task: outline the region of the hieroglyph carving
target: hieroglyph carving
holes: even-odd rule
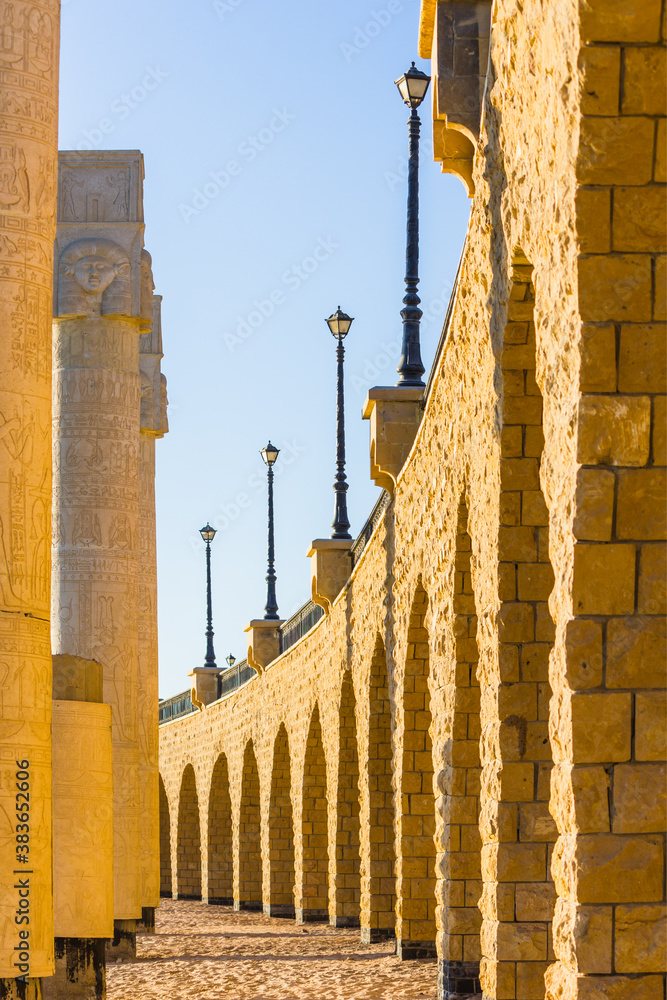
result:
[[[51,875],[51,656],[48,619],[50,592],[51,426],[51,316],[57,139],[58,2],[0,2],[0,331],[0,520],[0,984],[25,972],[15,966],[20,929],[15,921],[19,898],[15,868],[28,868],[30,909],[28,977],[51,976],[53,969],[52,880]],[[17,761],[26,761],[30,794],[29,865],[17,861],[17,836],[16,785]]]

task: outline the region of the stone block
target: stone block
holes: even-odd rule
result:
[[[308,555],[311,560],[311,593],[313,602],[324,608],[326,613],[330,613],[331,606],[342,590],[349,578],[352,566],[350,552],[352,541],[340,539],[315,539],[311,544]]]
[[[624,252],[664,252],[667,248],[667,221],[665,217],[665,197],[664,188],[657,186],[645,187],[621,187],[616,189],[614,193],[613,222],[613,250]]]
[[[663,321],[667,320],[667,255],[659,255],[654,258],[654,283],[653,312],[652,317],[654,321]]]
[[[585,254],[606,253],[611,249],[611,207],[609,190],[593,188],[579,188],[576,198],[577,230],[580,251]]]
[[[580,3],[580,28],[582,42],[658,42],[660,38],[661,24],[661,7],[660,0],[644,0],[640,3],[629,3],[625,0],[588,0]]]
[[[575,546],[574,559],[573,601],[575,614],[592,615],[622,615],[634,611],[635,595],[635,546],[627,544],[600,545],[580,543]]]
[[[544,1000],[545,992],[545,974],[549,966],[548,962],[535,961],[521,962],[516,963],[516,996],[528,1000]]]
[[[636,467],[645,465],[648,461],[650,442],[650,398],[646,396],[596,396],[586,395],[581,398],[579,413],[578,460],[582,465],[616,465]]]
[[[653,121],[640,117],[584,117],[581,122],[579,153],[577,165],[577,176],[582,185],[643,185],[649,183],[652,177],[654,138],[655,127]]]
[[[516,919],[520,921],[548,921],[552,919],[556,897],[555,888],[552,882],[538,883],[529,883],[517,884],[515,892],[516,908]]]
[[[667,546],[663,543],[640,545],[639,561],[638,612],[642,614],[667,614]]]
[[[576,539],[587,541],[607,541],[611,540],[614,506],[615,476],[611,471],[587,468],[579,468],[577,475],[576,510],[573,528]]]
[[[615,943],[614,947],[615,971],[629,973],[654,972],[663,973],[667,967],[667,908],[663,904],[654,906],[642,905],[623,905],[615,907]]]
[[[567,680],[571,689],[575,691],[597,687],[602,684],[603,670],[602,643],[602,629],[599,623],[583,619],[576,619],[568,623],[566,634],[566,658]]]
[[[580,386],[582,392],[615,392],[617,385],[616,352],[616,338],[614,326],[610,324],[600,326],[589,324],[582,324],[580,351],[581,355]]]
[[[654,397],[653,406],[652,447],[653,461],[656,466],[663,466],[667,465],[667,397],[663,395]]]
[[[614,771],[613,815],[612,832],[621,834],[667,832],[667,764],[636,763],[619,765]]]
[[[580,107],[582,115],[619,115],[619,97],[621,62],[621,49],[617,46],[598,46],[588,45],[579,50],[579,67],[582,77],[581,103]]]
[[[655,164],[654,167],[654,181],[657,183],[663,183],[667,182],[667,123],[665,118],[661,118],[657,123]]]
[[[619,539],[654,540],[667,540],[667,469],[661,468],[642,469],[621,470],[619,474],[616,519],[616,534]]]
[[[618,386],[620,392],[637,393],[665,393],[667,389],[667,337],[664,325],[634,325],[621,327],[619,359]]]
[[[613,619],[607,625],[607,648],[606,687],[611,688],[664,688],[667,684],[667,660],[666,625],[664,617],[629,617]]]
[[[627,254],[580,257],[578,266],[579,278],[579,302],[581,317],[584,322],[601,322],[613,321],[649,322],[652,317],[651,289],[652,285],[651,258],[644,254]]]
[[[664,116],[667,112],[666,104],[667,84],[667,53],[662,45],[653,47],[625,47],[624,52],[624,86],[622,104],[622,112],[627,115],[640,114]]]
[[[632,726],[632,695],[628,693],[597,693],[581,692],[573,695],[571,701],[573,758],[576,763],[591,763],[625,761],[631,758]]]
[[[499,560],[503,562],[515,562],[528,563],[537,561],[536,533],[534,528],[526,526],[514,527],[501,526],[499,530],[499,539],[498,550]]]
[[[549,522],[549,516],[547,507],[541,490],[531,491],[525,490],[522,495],[521,514],[521,524],[531,526],[548,526]]]
[[[585,974],[604,974],[612,971],[612,942],[613,912],[611,906],[583,906],[560,898],[556,905],[554,917],[554,946],[557,956],[570,963],[575,955],[579,972]]]
[[[535,842],[552,843],[556,841],[557,831],[554,821],[549,811],[548,804],[544,802],[534,802],[532,803],[523,803],[519,808],[519,837],[522,842]]]
[[[518,596],[520,601],[547,601],[554,586],[554,575],[550,563],[519,564],[517,577],[518,585]]]
[[[532,606],[523,602],[505,602],[501,606],[498,616],[498,622],[499,638],[502,643],[515,643],[532,642],[535,638],[534,610]]]
[[[663,761],[667,759],[667,727],[664,722],[667,717],[667,696],[664,691],[640,692],[635,697],[635,759],[639,761]]]
[[[662,836],[638,835],[632,837],[609,834],[593,834],[579,836],[574,847],[573,859],[577,867],[576,886],[577,899],[582,903],[605,903],[650,902],[662,900],[663,865],[662,848]]]
[[[603,767],[564,765],[554,766],[551,775],[551,810],[558,818],[560,828],[570,834],[604,832],[609,832],[609,778]]]

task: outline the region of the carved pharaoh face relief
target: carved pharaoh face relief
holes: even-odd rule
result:
[[[61,255],[58,269],[57,286],[58,315],[98,316],[111,315],[132,315],[130,283],[130,266],[127,254],[116,244],[108,240],[83,239],[70,244]]]
[[[116,268],[110,260],[98,255],[91,255],[80,258],[74,265],[74,278],[86,294],[101,295],[109,286],[116,276]]]

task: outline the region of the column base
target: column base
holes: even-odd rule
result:
[[[82,939],[78,938],[55,938],[55,975],[42,979],[43,1000],[68,1000],[73,997],[79,1000],[103,1000],[106,996],[106,959],[105,952],[106,940],[101,938]]]
[[[10,978],[0,978],[0,1000],[42,1000],[43,996],[42,989],[42,978],[31,978],[26,981]]]
[[[479,979],[479,962],[466,962],[441,959],[438,964],[438,1000],[482,1000],[482,992]]]
[[[383,941],[395,939],[395,930],[392,928],[374,928],[362,927],[360,938],[362,944],[368,944],[377,943]]]
[[[434,941],[405,941],[398,939],[396,953],[401,961],[420,959],[432,959],[437,957],[436,945]]]
[[[142,920],[137,922],[136,933],[142,933],[155,934],[155,917],[156,907],[142,907]]]
[[[297,923],[314,922],[329,922],[329,913],[327,909],[306,908],[302,909],[297,908],[295,911],[295,918]]]
[[[295,919],[295,909],[293,905],[285,904],[264,904],[263,909],[264,914],[271,917],[278,918]]]
[[[234,900],[233,905],[234,910],[238,912],[241,911],[262,911],[263,905],[261,901],[244,901]]]
[[[114,962],[118,960],[133,960],[136,956],[136,932],[137,920],[114,920],[114,938],[106,941],[106,958],[107,962]]]
[[[230,906],[234,906],[234,901],[233,897],[223,897],[209,896],[206,902],[210,905]]]
[[[359,917],[347,916],[334,916],[329,919],[330,926],[340,928],[360,928],[360,921]]]

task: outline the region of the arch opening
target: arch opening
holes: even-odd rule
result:
[[[319,710],[317,704],[312,715],[308,736],[304,763],[302,805],[302,881],[301,906],[296,913],[298,922],[329,920],[328,899],[328,873],[329,869],[326,761],[324,753]]]
[[[159,834],[160,856],[160,897],[172,898],[172,869],[170,815],[169,804],[162,776],[159,774]]]
[[[274,745],[269,820],[269,844],[270,878],[269,902],[264,904],[264,910],[268,915],[276,917],[295,917],[294,899],[295,869],[293,815],[291,795],[291,769],[288,736],[285,726],[281,724]]]
[[[460,1000],[481,1000],[480,973],[481,946],[480,942],[481,914],[478,906],[482,891],[480,817],[479,801],[481,776],[480,745],[480,686],[478,676],[477,614],[472,579],[472,546],[468,528],[468,507],[462,498],[458,506],[453,589],[453,628],[455,659],[454,672],[447,693],[446,702],[450,711],[450,734],[445,745],[443,781],[445,829],[439,866],[443,873],[443,956],[439,967],[440,996]]]
[[[245,748],[242,781],[241,803],[239,825],[239,894],[234,903],[235,910],[262,910],[262,874],[260,796],[259,775],[252,740],[249,740]]]
[[[360,927],[360,813],[359,790],[359,766],[356,727],[356,703],[351,674],[348,670],[343,677],[339,711],[339,746],[336,831],[336,864],[333,925],[340,927]]]
[[[194,769],[189,763],[184,770],[181,785],[179,801],[177,849],[177,892],[175,898],[201,900],[201,846],[199,804]]]
[[[394,817],[392,718],[385,647],[378,634],[371,663],[369,701],[369,739],[367,773],[369,800],[369,860],[368,877],[362,879],[362,944],[395,937],[396,901],[395,869],[396,863]]]
[[[233,851],[232,810],[227,759],[224,753],[219,755],[213,770],[209,799],[208,824],[208,873],[207,902],[212,905],[233,905]]]
[[[498,756],[483,761],[485,768],[503,778],[487,782],[487,801],[483,803],[482,837],[492,850],[484,870],[483,917],[482,938],[485,958],[501,964],[507,988],[519,996],[545,997],[544,973],[550,961],[551,924],[555,905],[555,892],[550,869],[551,852],[558,833],[549,811],[552,758],[548,727],[550,692],[548,666],[555,631],[547,603],[555,581],[549,555],[549,516],[539,478],[544,444],[542,395],[536,379],[536,329],[534,319],[535,291],[532,266],[518,247],[514,254],[508,312],[500,364],[502,380],[501,485],[500,501],[498,646],[500,679],[496,692],[497,718],[485,718],[484,727],[497,736],[484,742]],[[520,961],[513,943],[526,925],[531,924],[531,947]],[[482,987],[489,987],[482,970]]]
[[[429,686],[429,636],[424,623],[429,601],[420,582],[413,602],[409,624],[403,691],[404,729],[400,797],[401,815],[400,846],[397,887],[397,953],[402,960],[436,957],[435,933],[436,886],[435,867],[435,809],[433,756],[430,730],[432,722]]]

